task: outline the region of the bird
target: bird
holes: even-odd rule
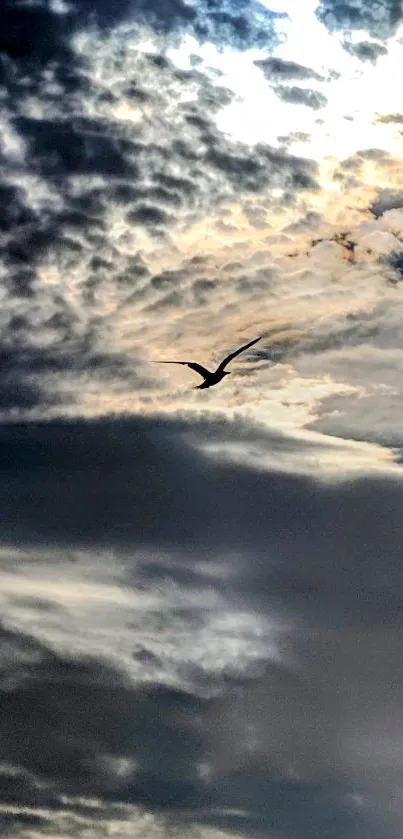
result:
[[[216,370],[212,372],[196,362],[190,361],[168,361],[162,360],[156,363],[178,364],[187,366],[202,376],[204,380],[201,385],[197,385],[195,389],[204,389],[209,388],[217,384],[226,376],[230,374],[230,372],[225,370],[226,365],[234,358],[241,353],[261,340],[262,336],[258,337],[260,338],[255,339],[236,350],[224,358],[219,365]]]

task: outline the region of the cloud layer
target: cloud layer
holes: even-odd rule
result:
[[[402,9],[396,0],[273,2],[273,11],[256,0],[95,3],[40,1],[34,4],[3,2],[1,26],[0,259],[0,578],[0,825],[9,839],[197,836],[204,839],[400,839],[401,831],[402,468],[401,461],[403,215],[402,120],[398,76],[402,58]],[[198,392],[195,371],[156,361],[196,360],[208,367],[260,334],[262,340],[231,364],[231,375],[216,388]]]
[[[395,678],[401,646],[401,575],[399,566],[401,482],[384,476],[334,486],[209,458],[183,439],[196,432],[194,425],[157,422],[147,428],[144,422],[44,426],[18,439],[8,467],[8,494],[20,508],[19,535],[25,549],[3,549],[2,760],[2,800],[19,808],[13,826],[17,836],[24,816],[35,816],[34,824],[58,836],[58,819],[68,819],[72,833],[91,819],[95,832],[104,821],[138,820],[134,807],[141,807],[175,825],[179,834],[191,822],[248,836],[265,836],[268,832],[309,837],[326,830],[331,835],[396,837],[398,750],[391,753],[388,743],[400,738],[401,689]],[[7,533],[15,513],[2,502],[4,539],[17,542]],[[233,425],[210,427],[208,437],[231,435]],[[76,478],[71,437],[80,453],[80,479]]]

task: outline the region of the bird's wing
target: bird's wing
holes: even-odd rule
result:
[[[206,368],[196,362],[180,361],[162,361],[158,363],[164,363],[179,364],[187,366],[195,371],[201,375],[204,379],[208,378],[211,374]]]
[[[235,357],[242,352],[256,343],[262,339],[260,337],[248,343],[227,356],[220,364],[216,371],[223,371],[226,365]]]

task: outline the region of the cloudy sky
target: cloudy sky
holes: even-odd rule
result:
[[[0,829],[6,839],[398,839],[403,821],[403,503],[402,430],[403,384],[403,7],[398,0],[26,0],[2,0],[0,33],[0,473]],[[194,390],[201,379],[187,367],[155,364],[159,360],[190,359],[213,367],[224,355],[259,336],[263,339],[231,364],[232,375],[211,390]]]

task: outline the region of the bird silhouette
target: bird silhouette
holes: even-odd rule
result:
[[[196,389],[205,389],[213,386],[217,384],[226,376],[231,373],[224,369],[229,362],[238,355],[261,340],[261,336],[236,350],[224,358],[215,371],[212,372],[196,362],[188,361],[167,361],[163,360],[157,363],[179,364],[187,366],[202,376],[204,380],[201,385],[196,386]]]

